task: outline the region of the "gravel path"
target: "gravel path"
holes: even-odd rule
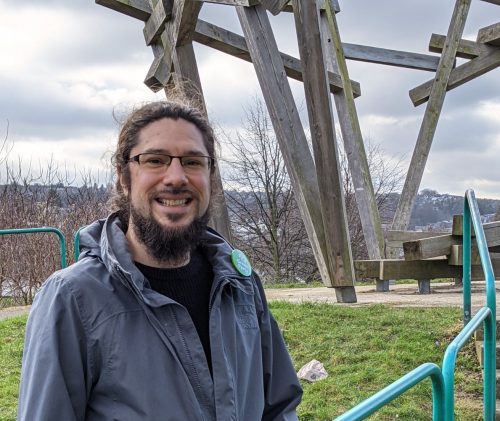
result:
[[[431,294],[425,295],[419,294],[417,285],[391,285],[389,292],[381,293],[375,291],[375,285],[356,287],[357,303],[349,304],[337,304],[334,288],[319,287],[313,288],[271,289],[265,289],[267,300],[283,300],[296,303],[307,302],[315,302],[354,306],[368,305],[377,303],[405,307],[427,307],[450,306],[462,306],[463,295],[462,288],[450,283],[431,284]],[[472,306],[477,309],[485,304],[485,287],[484,282],[473,282],[472,287]],[[29,313],[30,305],[0,309],[0,320]],[[500,281],[496,283],[497,297],[500,297]]]
[[[29,313],[31,306],[19,306],[15,307],[10,307],[2,309],[0,309],[0,320],[6,319],[12,317],[14,317]]]
[[[293,302],[316,302],[355,306],[375,304],[379,303],[397,306],[425,307],[448,306],[463,306],[463,291],[462,287],[456,286],[452,283],[431,283],[431,294],[423,295],[418,293],[418,284],[390,285],[390,291],[384,293],[376,292],[375,285],[355,287],[357,298],[357,303],[349,304],[337,304],[334,288],[322,288],[268,289],[265,290],[267,300],[283,300]],[[484,282],[474,282],[472,285],[472,307],[477,308],[483,306],[485,302],[485,286]],[[500,282],[496,282],[497,298],[500,290]]]

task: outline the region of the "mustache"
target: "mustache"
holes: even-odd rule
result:
[[[185,194],[187,193],[192,195],[196,195],[196,193],[189,189],[185,187],[174,187],[170,188],[166,188],[155,192],[151,194],[151,196],[155,196],[161,194],[170,194],[172,195]]]

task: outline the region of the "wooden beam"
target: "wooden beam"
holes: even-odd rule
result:
[[[152,12],[151,6],[148,0],[95,0],[95,3],[111,9],[118,12],[122,13],[126,15],[140,20],[146,22],[149,18]]]
[[[284,69],[282,61],[274,38],[266,11],[262,6],[257,5],[252,8],[236,7],[237,11],[262,91],[287,168],[301,213],[323,282],[327,286],[341,287],[342,278],[330,273],[329,268],[329,257],[327,253],[325,236],[320,207],[318,203],[319,189],[313,161],[307,141]],[[351,287],[349,283],[345,281],[346,287]]]
[[[222,28],[199,19],[198,20],[195,32],[193,35],[193,40],[202,44],[246,61],[252,62],[245,38],[239,35]],[[302,66],[300,60],[284,53],[279,53],[283,61],[287,76],[298,81],[302,81]],[[329,72],[328,75],[330,86],[330,92],[337,92],[342,89],[342,82],[339,75]],[[352,87],[355,97],[361,96],[360,83],[351,80]]]
[[[326,73],[325,61],[321,39],[320,27],[316,0],[293,0],[295,23],[301,60],[303,64],[303,80],[311,134],[315,165],[319,188],[319,198],[323,222],[323,226],[327,240],[326,244],[330,260],[330,271],[354,287],[354,272],[352,261],[351,247],[343,191],[343,186],[338,149]],[[347,82],[344,90],[349,89],[349,78]]]
[[[425,54],[415,53],[388,49],[361,45],[346,43],[342,43],[345,58],[350,60],[366,62],[413,69],[429,71],[436,71],[439,63],[439,57]]]
[[[446,89],[448,91],[457,87],[486,73],[499,67],[500,65],[500,49],[493,47],[489,47],[489,52],[473,59],[453,69],[450,75]],[[432,85],[434,80],[430,80],[410,90],[409,95],[411,100],[416,107],[428,101]]]
[[[434,56],[380,48],[346,43],[342,43],[346,59],[358,61],[368,62],[400,67],[432,71],[436,70],[439,58]],[[193,40],[247,61],[250,61],[245,39],[239,35],[222,28],[199,19],[196,26],[196,33]],[[288,76],[301,81],[296,75],[301,74],[301,66],[300,61],[284,53],[280,53],[282,56]],[[332,83],[331,92],[334,92],[339,89],[339,76],[331,73],[329,77]],[[359,83],[352,81],[353,90],[357,98],[360,94],[360,90]]]
[[[500,246],[500,221],[494,221],[494,222],[482,224],[483,229],[487,244],[488,248]],[[457,215],[459,216],[454,216],[454,223],[456,217],[457,225],[454,224],[452,234],[456,236],[462,236],[462,226],[461,221],[462,215]],[[471,230],[472,235],[474,238],[474,232],[475,231]]]
[[[488,51],[488,48],[481,44],[473,41],[461,39],[458,46],[456,57],[468,59],[473,59],[483,54]],[[429,51],[437,53],[441,53],[443,49],[446,39],[446,35],[432,34],[429,44]]]
[[[408,261],[396,259],[386,259],[384,260],[362,260],[354,261],[354,265],[356,276],[356,280],[359,281],[369,278],[384,280],[412,279],[463,278],[462,266],[457,266],[449,265],[447,259],[425,260]],[[476,280],[484,279],[484,274],[480,265],[472,265],[471,269],[472,278]],[[500,259],[492,259],[493,270],[496,274],[500,273]]]
[[[158,40],[162,32],[165,28],[165,23],[172,18],[173,2],[175,0],[159,0],[154,7],[153,12],[147,21],[143,30],[144,37],[146,42],[146,45],[150,45]]]
[[[477,40],[478,43],[482,43],[494,46],[500,46],[500,22],[495,24],[494,24],[484,28],[481,28],[478,33]]]
[[[386,247],[395,248],[402,248],[404,242],[414,241],[435,236],[444,235],[448,235],[448,232],[428,232],[406,231],[386,231],[384,234]]]
[[[220,4],[224,5],[241,6],[250,7],[261,3],[261,1],[259,0],[194,0],[197,1],[208,3]]]
[[[355,196],[369,258],[374,259],[385,257],[385,251],[383,234],[373,186],[356,108],[352,91],[348,83],[342,91],[334,93],[334,97],[344,144],[354,187]],[[349,75],[341,41],[335,15],[332,11],[328,9],[324,12],[320,12],[321,19],[322,39],[328,66],[335,73],[340,74],[343,81],[349,81]]]
[[[405,256],[405,260],[415,260],[431,258],[440,256],[449,255],[452,253],[452,246],[457,245],[462,245],[462,236],[448,234],[439,236],[431,237],[403,243],[403,247]],[[500,222],[495,222],[491,223],[483,224],[483,228],[487,245],[490,251],[496,251],[500,246]],[[458,228],[453,232],[462,232]],[[472,244],[475,244],[474,239]]]
[[[413,241],[422,239],[432,237],[443,235],[449,235],[449,232],[441,232],[419,231],[399,231],[389,230],[384,233],[384,238],[385,236],[386,241],[391,242],[400,243],[402,247],[403,242]]]
[[[165,23],[165,28],[161,35],[161,43],[164,50],[163,55],[163,59],[159,64],[164,67],[163,72],[166,73],[166,69],[171,69],[176,47],[183,45],[191,41],[198,15],[201,9],[203,3],[186,0],[175,0],[172,12],[172,19]]]
[[[466,19],[470,6],[471,0],[456,0],[455,6],[448,31],[447,38],[431,88],[429,95],[429,99],[418,135],[415,147],[398,205],[395,214],[392,229],[397,230],[404,230],[408,226],[413,206],[423,174],[426,163],[446,94],[446,90],[455,59],[456,52],[464,29]]]
[[[195,102],[195,106],[198,106],[208,118],[200,77],[192,43],[187,43],[176,48],[173,58],[173,66],[174,70],[173,77],[174,84],[186,97]],[[214,175],[214,190],[212,193],[212,209],[210,223],[213,227],[227,239],[231,241],[232,236],[231,232],[228,212],[223,192],[223,187],[218,165],[216,166]]]
[[[289,0],[261,0],[262,5],[274,15],[276,15],[281,12],[284,7],[291,1]]]
[[[404,256],[405,260],[411,261],[412,260],[420,260],[450,255],[451,251],[451,246],[462,244],[462,240],[460,237],[449,235],[442,235],[440,236],[436,236],[414,241],[406,242],[403,243]]]
[[[463,265],[463,245],[451,245],[451,252],[448,258],[448,264],[453,265],[459,265],[459,266]],[[479,252],[477,247],[473,246],[471,250],[471,265],[480,265],[481,263]],[[500,259],[500,254],[497,253],[499,252],[495,252],[489,251],[490,259]],[[493,250],[497,249],[494,246]]]
[[[167,68],[164,58],[164,49],[160,41],[151,45],[154,55],[154,59],[152,64],[149,69],[145,78],[144,82],[153,92],[157,92],[162,89],[166,86],[170,78],[171,74],[171,68]]]
[[[500,245],[500,221],[492,221],[494,222],[482,223],[483,230],[489,246]],[[452,235],[463,236],[463,215],[454,215],[453,218]],[[474,231],[472,228],[471,233],[474,237]]]
[[[500,0],[483,0],[483,1],[498,5],[500,5]]]
[[[284,12],[293,12],[293,3],[291,1],[281,10]],[[341,11],[338,0],[333,0],[332,2],[334,9],[335,13],[339,13]],[[320,11],[321,10],[325,10],[325,1],[323,0],[319,0],[318,2]]]

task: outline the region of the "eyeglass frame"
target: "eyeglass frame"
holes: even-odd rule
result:
[[[202,155],[191,155],[177,156],[163,153],[151,152],[144,152],[136,155],[132,157],[128,158],[127,163],[133,162],[137,162],[139,166],[144,165],[140,161],[140,155],[156,155],[168,157],[170,158],[170,162],[164,164],[165,168],[169,168],[174,158],[178,158],[181,165],[184,170],[188,167],[183,164],[183,158],[208,158],[208,170],[212,172],[215,167],[215,158],[210,156]],[[160,166],[158,169],[162,168]]]

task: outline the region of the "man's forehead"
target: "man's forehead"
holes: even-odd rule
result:
[[[181,118],[177,119],[167,118],[164,118],[154,121],[148,124],[141,129],[138,134],[138,142],[136,146],[147,146],[151,144],[151,149],[156,149],[165,151],[173,147],[181,147],[185,145],[191,148],[195,151],[207,152],[207,148],[203,134],[199,128],[193,123],[187,120]]]

